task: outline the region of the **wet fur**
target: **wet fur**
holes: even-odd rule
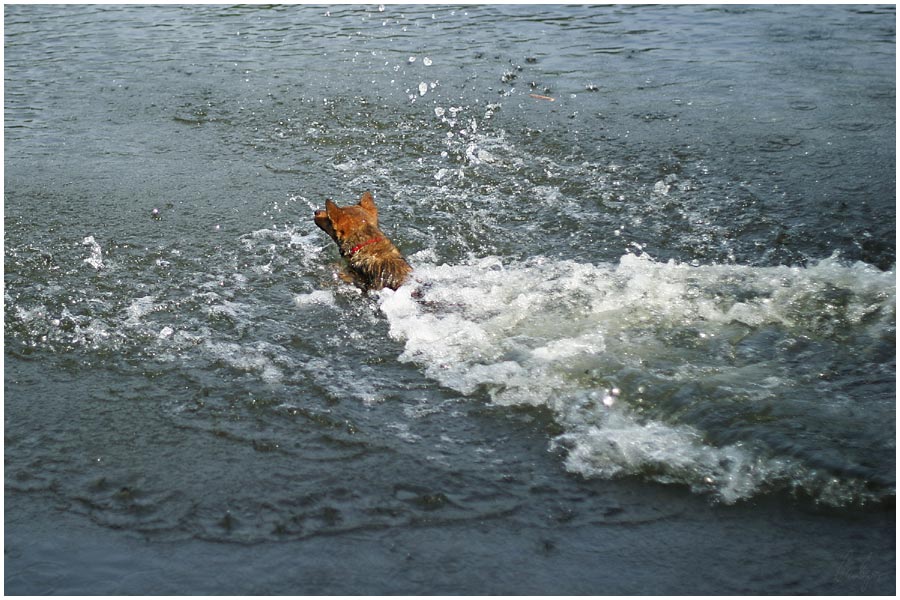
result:
[[[340,207],[330,200],[326,200],[326,210],[316,210],[314,216],[314,222],[334,240],[342,257],[346,260],[348,268],[341,276],[344,280],[354,284],[364,290],[379,290],[385,287],[395,290],[405,282],[412,269],[398,249],[378,227],[378,211],[371,192],[364,192],[357,205]]]

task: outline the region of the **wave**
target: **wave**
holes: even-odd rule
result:
[[[419,366],[427,377],[464,397],[510,407],[538,407],[551,411],[560,431],[548,443],[569,472],[589,478],[639,477],[682,485],[730,504],[775,490],[789,490],[835,506],[890,499],[895,489],[895,273],[833,257],[802,267],[759,267],[730,264],[699,265],[657,261],[647,255],[626,254],[614,262],[590,263],[541,257],[520,260],[490,256],[441,265],[438,250],[428,249],[408,257],[416,269],[414,282],[378,297],[391,337],[400,342],[399,360]],[[350,393],[367,405],[379,402],[381,383],[347,374],[318,357],[332,352],[332,336],[296,335],[297,330],[317,331],[319,321],[353,310],[340,334],[359,344],[368,337],[355,331],[361,320],[372,327],[380,321],[348,286],[321,287],[330,277],[329,244],[309,228],[277,227],[252,231],[204,262],[170,248],[149,255],[107,251],[94,238],[85,236],[63,268],[46,270],[46,251],[18,249],[11,273],[30,284],[6,290],[8,349],[12,356],[76,355],[88,365],[101,356],[127,373],[135,365],[165,371],[179,363],[184,377],[204,379],[206,370],[222,371],[235,380],[281,388],[309,385],[329,390],[330,380],[359,381]],[[82,275],[83,291],[72,296],[60,282]],[[109,277],[115,277],[116,294],[106,293]],[[371,352],[398,352],[394,344]]]
[[[380,296],[380,307],[389,320],[391,336],[405,344],[400,359],[421,365],[428,377],[465,396],[485,395],[494,405],[549,407],[563,431],[550,442],[551,450],[563,450],[566,469],[583,476],[605,478],[636,475],[663,482],[681,484],[730,504],[771,490],[788,489],[834,506],[893,496],[893,468],[882,459],[892,455],[893,394],[883,393],[894,372],[895,276],[862,263],[845,265],[835,256],[807,267],[693,266],[627,254],[616,264],[589,264],[544,258],[509,263],[495,257],[472,259],[458,265],[434,264],[431,252],[414,255],[416,282]],[[866,369],[882,374],[861,384],[852,374]],[[825,377],[820,374],[838,363],[852,366]]]

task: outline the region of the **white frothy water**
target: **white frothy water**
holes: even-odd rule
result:
[[[643,475],[662,482],[686,484],[696,491],[710,491],[726,503],[752,496],[769,486],[807,487],[822,475],[795,458],[781,455],[746,439],[719,445],[707,441],[706,433],[690,422],[669,416],[671,390],[703,381],[732,402],[787,402],[795,381],[773,360],[736,360],[738,341],[766,327],[779,329],[789,344],[794,337],[831,336],[837,327],[892,328],[894,321],[894,276],[863,264],[846,266],[833,257],[807,268],[718,265],[700,267],[657,262],[645,256],[625,255],[618,264],[596,265],[536,258],[521,264],[505,264],[498,258],[474,259],[456,266],[416,263],[415,284],[382,293],[380,306],[389,320],[391,335],[405,344],[401,359],[421,365],[429,377],[467,397],[482,389],[496,405],[532,405],[550,408],[563,430],[550,447],[566,449],[565,468],[588,477]],[[815,494],[824,498],[829,492],[818,482]],[[831,481],[836,486],[853,487],[854,483]]]
[[[83,239],[82,244],[83,246],[90,247],[91,251],[91,255],[83,261],[98,270],[105,267],[103,260],[102,249],[99,243],[95,240],[94,236],[88,236]]]

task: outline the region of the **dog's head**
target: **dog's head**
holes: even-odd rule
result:
[[[371,193],[367,191],[363,193],[358,204],[339,208],[332,200],[326,200],[326,210],[316,210],[314,216],[314,222],[340,245],[342,240],[347,240],[356,233],[370,228],[377,229],[378,225],[378,211]]]

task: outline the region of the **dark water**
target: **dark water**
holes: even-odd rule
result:
[[[267,7],[5,6],[5,584],[7,593],[893,593],[895,585],[895,133],[895,15],[893,6],[379,7]],[[366,297],[334,279],[337,252],[310,217],[328,196],[346,203],[373,189],[385,228],[417,270],[409,286]]]

